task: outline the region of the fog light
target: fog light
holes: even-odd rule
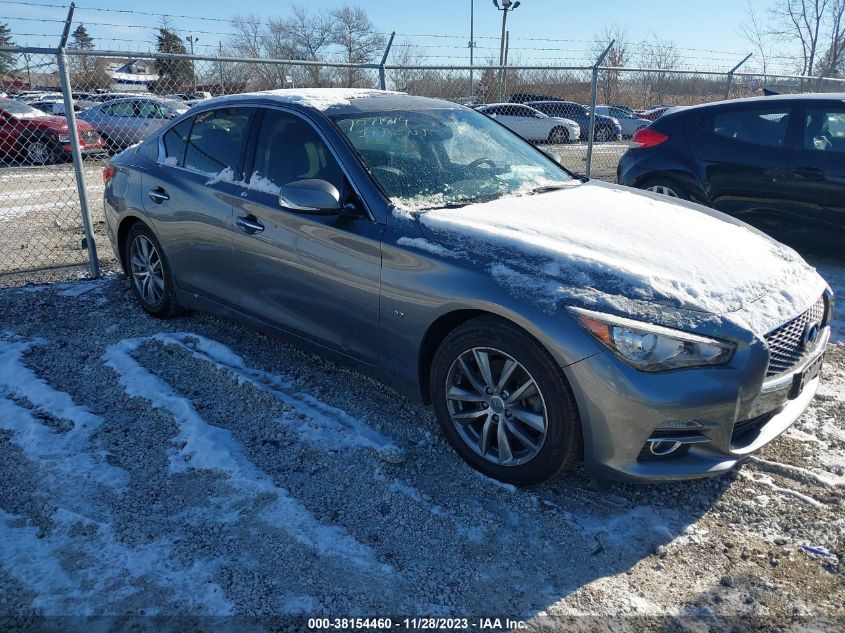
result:
[[[665,421],[658,425],[655,430],[696,430],[705,428],[703,424],[696,420],[668,420],[670,421]]]
[[[660,457],[668,456],[680,449],[683,444],[680,442],[665,440],[653,441],[648,442],[648,447],[651,454]]]

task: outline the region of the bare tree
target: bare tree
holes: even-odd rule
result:
[[[802,62],[800,70],[802,75],[813,75],[820,54],[823,49],[820,41],[823,34],[823,27],[829,9],[836,0],[779,0],[778,4],[772,10],[773,14],[778,20],[781,26],[779,33],[800,44],[802,57]]]
[[[652,34],[652,41],[644,41],[640,43],[639,48],[640,63],[644,68],[653,69],[643,75],[643,90],[645,94],[661,104],[668,91],[672,74],[664,71],[676,70],[679,65],[681,58],[679,51],[673,41],[660,39],[656,34]]]
[[[826,52],[819,62],[818,69],[823,76],[834,76],[845,73],[845,0],[835,0],[830,10],[829,21],[829,34],[830,42]]]
[[[313,15],[306,9],[298,6],[293,6],[291,17],[282,22],[293,58],[311,61],[319,61],[324,58],[333,41],[333,24],[329,15],[324,12],[319,12]],[[322,75],[320,66],[307,66],[303,68],[308,77],[309,83],[315,87],[325,86],[326,82]]]
[[[771,53],[771,31],[764,28],[759,16],[752,6],[750,0],[748,0],[746,11],[745,22],[739,29],[739,33],[752,48],[755,55],[760,64],[763,75],[767,75]]]
[[[333,21],[333,43],[341,49],[345,63],[358,64],[371,62],[383,51],[385,44],[385,38],[376,28],[370,20],[365,10],[359,7],[345,6],[331,12],[331,17]],[[353,87],[361,83],[363,75],[361,69],[347,68],[344,72],[344,82],[347,87]]]
[[[618,68],[626,66],[630,61],[629,45],[627,41],[629,31],[623,26],[615,23],[607,26],[594,36],[594,41],[587,53],[591,64],[595,62],[613,41],[613,45],[609,51],[602,65]],[[599,80],[599,87],[604,102],[610,104],[620,103],[620,71],[616,70],[602,71]]]

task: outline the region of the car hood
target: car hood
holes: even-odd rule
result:
[[[465,257],[482,266],[504,287],[533,300],[579,305],[620,314],[643,314],[643,306],[664,306],[686,314],[729,315],[757,333],[765,333],[809,307],[824,292],[825,282],[796,252],[743,223],[710,209],[623,187],[592,181],[583,184],[578,182],[562,190],[535,195],[513,196],[460,208],[433,210],[418,215],[422,233],[457,257]],[[663,310],[650,310],[659,317]]]
[[[26,123],[27,127],[48,130],[54,130],[67,131],[68,127],[68,123],[66,117],[62,116],[46,116],[44,117],[21,119],[21,121]],[[77,115],[77,127],[78,131],[89,131],[93,129],[87,122],[80,120]]]

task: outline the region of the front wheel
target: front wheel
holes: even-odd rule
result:
[[[129,277],[133,293],[143,309],[153,316],[161,318],[172,316],[180,311],[176,299],[172,275],[162,248],[156,237],[148,227],[139,222],[132,226],[126,241],[125,252],[126,271]]]
[[[498,480],[522,486],[536,485],[573,466],[582,453],[580,422],[572,393],[559,367],[539,343],[514,325],[495,317],[479,317],[460,326],[445,339],[436,352],[431,372],[431,397],[440,426],[452,446],[467,463],[484,474]]]
[[[24,157],[27,162],[32,165],[46,165],[54,163],[58,161],[58,153],[50,141],[43,139],[32,139],[25,144],[24,149]]]
[[[595,136],[595,142],[608,142],[611,138],[611,131],[606,127],[601,127],[596,129]]]
[[[564,144],[568,143],[569,139],[568,131],[564,128],[560,127],[556,127],[551,131],[549,135],[548,140],[550,144]]]

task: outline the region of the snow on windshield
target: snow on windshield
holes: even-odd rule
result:
[[[0,102],[0,111],[13,117],[19,119],[24,119],[43,118],[51,115],[23,103],[8,99],[2,99]]]
[[[577,183],[562,168],[512,133],[481,114],[467,109],[452,108],[338,115],[335,121],[358,152],[365,165],[387,194],[400,214],[471,203],[516,194],[529,193],[540,187],[550,187]]]

